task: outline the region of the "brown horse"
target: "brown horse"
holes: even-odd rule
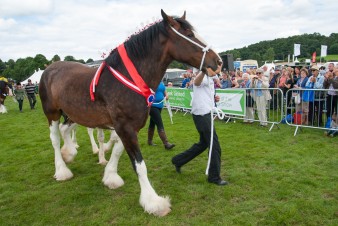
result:
[[[148,180],[146,167],[141,154],[138,139],[138,133],[145,124],[149,113],[149,105],[144,96],[129,88],[112,75],[109,66],[123,74],[131,81],[132,74],[122,59],[121,53],[118,48],[113,50],[105,60],[106,65],[103,69],[95,91],[95,101],[91,101],[91,96],[89,90],[93,78],[97,70],[75,62],[56,62],[49,66],[44,72],[41,79],[39,88],[43,109],[50,126],[50,136],[55,153],[55,180],[66,180],[74,176],[64,163],[72,161],[77,152],[74,144],[71,139],[70,134],[76,123],[90,128],[115,129],[120,139],[115,145],[110,159],[105,169],[103,183],[110,188],[117,188],[124,184],[123,180],[117,173],[117,166],[120,155],[125,148],[138,177],[141,189],[140,203],[147,212],[158,216],[164,216],[171,211],[170,198],[158,196]],[[130,37],[124,44],[126,52],[147,86],[153,90],[156,89],[170,63],[175,60],[185,63],[198,68],[205,72],[209,68],[215,71],[222,62],[218,54],[199,39],[193,28],[185,18],[185,14],[181,17],[168,16],[161,10],[163,20],[148,27],[141,32]],[[64,140],[64,146],[60,149],[59,129]],[[59,125],[61,115],[66,115],[65,123]]]
[[[0,113],[7,113],[7,110],[5,106],[4,107],[4,102],[6,98],[9,94],[9,90],[8,83],[6,81],[2,81],[1,79],[0,84]]]

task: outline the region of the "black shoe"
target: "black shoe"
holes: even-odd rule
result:
[[[164,145],[165,149],[168,150],[173,149],[171,148],[175,147],[175,144],[168,143]]]
[[[181,167],[176,165],[173,161],[172,159],[172,163],[175,167],[177,173],[181,174]]]
[[[228,182],[221,179],[220,179],[216,181],[210,181],[208,180],[209,183],[213,183],[219,186],[224,186],[230,184]]]
[[[158,145],[152,142],[149,142],[148,140],[148,145],[151,146],[156,146]]]

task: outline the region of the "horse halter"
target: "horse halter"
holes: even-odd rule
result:
[[[206,53],[208,52],[211,47],[211,45],[208,45],[204,47],[198,43],[194,41],[180,33],[174,28],[171,26],[170,26],[173,31],[178,35],[191,43],[201,48],[202,49],[203,55],[200,66],[199,70],[201,71],[202,70],[202,66],[204,62]],[[223,60],[220,58],[219,56],[220,60]]]

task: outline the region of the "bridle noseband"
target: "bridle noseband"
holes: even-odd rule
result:
[[[177,31],[174,27],[170,26],[171,29],[178,35],[186,40],[202,49],[203,55],[200,66],[199,70],[202,70],[202,68],[205,58],[206,53],[208,52],[211,47],[211,45],[209,45],[205,46],[205,47],[194,41]],[[220,60],[223,60],[220,58],[219,56]]]

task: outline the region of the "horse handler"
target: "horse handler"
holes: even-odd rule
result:
[[[219,96],[214,96],[215,92],[214,87],[214,82],[212,78],[207,78],[201,70],[194,80],[193,90],[192,111],[193,120],[196,128],[200,136],[199,142],[194,144],[187,150],[177,155],[172,158],[172,162],[175,166],[178,173],[181,173],[181,167],[190,161],[203,152],[208,148],[210,144],[211,134],[211,127],[212,123],[211,112],[213,107],[215,103],[219,101]],[[221,159],[221,150],[220,146],[216,132],[214,127],[213,132],[213,144],[212,151],[208,173],[208,182],[213,183],[220,186],[226,185],[229,183],[221,179],[220,175]],[[211,76],[217,75],[215,74],[222,69],[220,65],[215,72],[208,68],[208,75]]]

